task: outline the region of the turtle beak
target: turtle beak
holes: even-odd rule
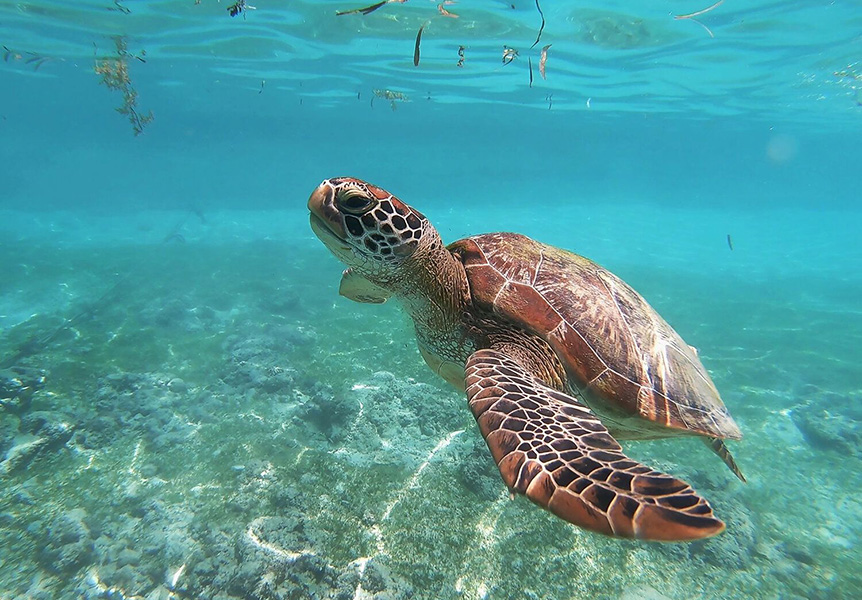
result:
[[[342,215],[335,206],[334,200],[335,196],[335,188],[330,180],[324,180],[314,191],[309,198],[307,206],[311,214],[310,216],[311,226],[316,235],[325,241],[324,235],[334,236],[343,242],[347,237],[344,226]]]

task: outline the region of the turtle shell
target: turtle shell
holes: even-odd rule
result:
[[[475,236],[453,243],[449,248],[465,266],[474,305],[482,312],[541,337],[552,347],[567,371],[569,391],[595,410],[615,436],[645,439],[677,433],[736,439],[742,436],[696,352],[664,321],[645,299],[615,275],[584,257],[509,232]]]

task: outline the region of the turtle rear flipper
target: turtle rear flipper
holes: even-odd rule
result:
[[[743,483],[748,483],[735,461],[732,455],[724,442],[721,438],[711,437],[704,437],[706,438],[701,438],[704,442],[715,454],[719,456],[726,465]]]
[[[594,414],[574,398],[543,385],[515,361],[495,350],[484,349],[474,352],[467,361],[465,385],[470,407],[507,486],[571,523],[610,536],[667,541],[686,541],[708,537],[724,531],[724,523],[714,517],[710,506],[685,482],[649,468],[625,456],[620,446]]]

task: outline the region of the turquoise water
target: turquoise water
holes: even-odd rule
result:
[[[693,21],[672,16],[700,11],[710,2],[543,2],[546,26],[533,50],[541,19],[534,2],[464,1],[444,7],[460,18],[442,17],[434,2],[389,3],[369,15],[334,15],[364,2],[259,3],[232,19],[223,1],[0,3],[0,165],[0,598],[345,598],[579,598],[860,598],[862,453],[862,205],[862,10],[858,2],[725,2]],[[447,241],[486,231],[517,231],[592,258],[632,284],[699,353],[745,437],[729,445],[749,483],[742,484],[694,438],[624,444],[631,456],[692,483],[728,526],[718,538],[683,545],[612,540],[574,527],[507,493],[462,395],[435,378],[416,351],[408,318],[394,305],[357,305],[337,295],[342,268],[308,228],[306,200],[322,178],[350,174],[374,182],[425,213]],[[124,92],[135,92],[136,125],[123,113]],[[413,64],[415,36],[424,23],[419,66]],[[545,79],[538,72],[541,48],[549,43]],[[520,51],[514,62],[502,64],[504,45]],[[115,90],[93,68],[110,69]]]

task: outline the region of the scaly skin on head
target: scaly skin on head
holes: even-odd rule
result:
[[[354,178],[334,178],[322,182],[309,198],[311,228],[332,253],[356,273],[389,292],[402,304],[414,321],[420,348],[452,361],[463,363],[474,348],[462,325],[461,316],[470,299],[465,271],[461,263],[446,249],[438,232],[423,215],[384,190]]]

